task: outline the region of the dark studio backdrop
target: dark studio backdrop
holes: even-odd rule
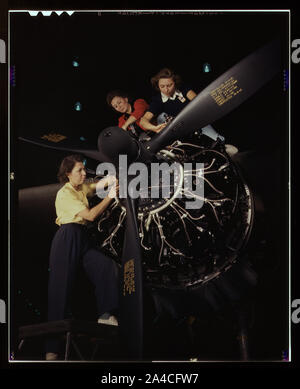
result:
[[[22,13],[11,14],[11,65],[14,71],[15,85],[12,89],[12,127],[16,135],[39,135],[55,132],[96,140],[99,132],[108,126],[117,123],[117,116],[106,104],[105,95],[112,89],[121,88],[135,96],[149,100],[153,92],[149,80],[157,71],[166,66],[173,68],[198,92],[235,63],[259,47],[278,36],[284,41],[287,35],[287,16],[275,13],[231,13],[203,15],[142,15],[131,16],[102,13],[100,17],[96,12],[45,16],[39,15],[35,17]],[[282,97],[276,91],[278,84],[272,82],[254,97],[222,120],[215,123],[215,127],[225,136],[228,143],[235,144],[241,150],[248,150],[254,147],[272,147],[281,143],[279,127],[284,117],[281,113]],[[57,163],[53,166],[53,153],[20,143],[20,156],[26,151],[32,158],[23,158],[16,161],[23,170],[17,173],[18,187],[25,187],[53,182],[56,178]],[[211,73],[204,73],[202,67],[205,62],[211,63]],[[82,110],[77,112],[74,108],[75,102],[80,102]],[[283,74],[276,78],[283,90]],[[72,67],[72,60],[78,61],[79,67]],[[40,154],[36,159],[32,156]]]
[[[282,72],[247,101],[213,125],[226,138],[226,142],[237,146],[241,152],[254,151],[257,156],[256,161],[246,160],[250,183],[255,183],[268,211],[269,223],[267,255],[263,260],[261,293],[253,335],[255,357],[259,359],[281,359],[288,347],[287,297],[288,289],[288,259],[286,254],[287,222],[286,196],[288,137],[288,86],[286,82],[288,67],[288,14],[276,13],[249,13],[171,14],[135,15],[77,12],[72,15],[31,16],[25,13],[14,13],[10,15],[11,85],[11,170],[16,172],[11,202],[18,205],[18,190],[56,183],[56,176],[60,160],[69,153],[42,148],[19,141],[18,136],[39,136],[53,132],[65,135],[78,145],[82,136],[95,146],[99,133],[108,126],[117,124],[117,115],[106,105],[106,94],[113,89],[123,89],[131,95],[149,100],[154,93],[149,79],[163,67],[171,67],[198,93],[222,73],[249,54],[278,36],[282,46]],[[48,261],[49,248],[56,228],[53,217],[54,204],[44,204],[43,212],[14,208],[12,212],[13,220],[13,233],[11,243],[12,289],[12,342],[15,342],[17,326],[46,321]],[[83,303],[83,316],[93,320],[93,298],[89,296],[89,304]],[[202,65],[207,62],[211,65],[211,72],[204,74]],[[74,107],[79,101],[82,110],[76,111]],[[78,299],[84,299],[84,291],[79,292]],[[53,203],[57,186],[53,185]],[[73,67],[73,60],[80,65]]]

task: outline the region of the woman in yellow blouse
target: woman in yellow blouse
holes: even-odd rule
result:
[[[109,205],[115,196],[116,185],[113,185],[106,197],[94,207],[90,209],[87,197],[95,192],[96,186],[100,189],[115,182],[115,177],[109,177],[89,185],[85,184],[86,174],[82,157],[78,155],[72,155],[63,159],[59,169],[58,179],[66,184],[57,192],[55,204],[57,216],[56,222],[60,227],[54,237],[51,248],[49,261],[50,265],[48,292],[48,321],[67,319],[70,315],[71,300],[74,283],[77,272],[82,265],[92,283],[94,284],[99,318],[98,322],[103,324],[118,325],[116,316],[118,309],[118,269],[114,261],[93,247],[88,236],[86,226],[87,222],[95,220]],[[46,343],[46,360],[57,359],[59,345],[57,341],[49,339]]]

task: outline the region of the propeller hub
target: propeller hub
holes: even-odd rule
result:
[[[139,148],[138,144],[127,132],[122,129],[118,127],[108,127],[107,129],[103,130],[100,134],[98,138],[98,147],[99,151],[105,155],[107,160],[112,163],[117,167],[119,160],[119,155],[127,155],[128,160],[128,164],[132,163],[138,158],[139,154]]]

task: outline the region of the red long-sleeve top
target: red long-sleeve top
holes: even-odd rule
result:
[[[148,108],[149,106],[147,102],[143,99],[137,99],[133,104],[132,110],[131,114],[123,114],[119,119],[119,124],[118,122],[119,127],[122,127],[127,120],[129,116],[133,116],[137,119],[135,123],[143,130],[145,131],[145,130],[140,124],[140,120]]]

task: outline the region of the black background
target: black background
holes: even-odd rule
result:
[[[105,104],[105,96],[110,89],[123,88],[137,97],[150,98],[153,92],[150,86],[150,77],[163,66],[171,66],[198,92],[235,63],[274,37],[280,36],[284,45],[287,30],[284,26],[283,17],[277,14],[231,14],[217,15],[212,13],[208,15],[141,15],[137,16],[84,14],[55,16],[48,18],[41,16],[35,18],[22,14],[14,14],[11,20],[12,33],[11,38],[11,64],[16,66],[16,86],[12,89],[12,149],[17,155],[12,160],[12,170],[17,171],[13,194],[17,189],[55,182],[57,167],[63,154],[16,142],[17,135],[38,135],[42,131],[48,132],[52,130],[77,137],[82,136],[88,137],[92,143],[103,128],[116,122],[116,116]],[[287,153],[287,137],[281,132],[287,122],[287,110],[282,73],[241,106],[214,125],[226,138],[226,142],[236,145],[241,151],[256,150],[271,155],[274,150],[280,150],[282,164],[274,166],[273,175],[281,170],[280,180],[276,184],[286,183]],[[261,307],[269,312],[270,322],[262,324],[264,335],[260,341],[265,340],[272,352],[272,340],[278,335],[280,344],[286,326],[278,316],[282,313],[276,301],[279,296],[278,292],[274,294],[270,293]],[[37,280],[26,279],[27,298],[43,312],[41,297],[35,296],[32,281],[42,289],[44,284],[43,276]],[[287,227],[286,221],[287,207],[285,200],[278,205],[283,208],[278,224],[283,232]],[[292,141],[296,122],[295,101],[296,89],[292,89]],[[40,320],[33,312],[26,311],[24,303],[23,321]],[[297,340],[296,326],[292,324],[294,365],[297,361],[297,351],[294,346]],[[212,74],[204,74],[201,67],[205,61],[212,65]],[[292,88],[297,83],[297,65],[292,65]],[[76,100],[83,104],[83,112],[76,112],[73,107]],[[43,258],[38,272],[44,272],[47,266],[47,259]],[[71,62],[76,55],[80,64],[78,69],[73,68]],[[293,261],[292,281],[296,280],[296,266]],[[279,280],[277,274],[269,278],[270,284]],[[292,299],[299,297],[292,283]],[[0,297],[6,300],[7,291],[4,287]],[[296,15],[292,19],[293,33],[296,23]],[[4,347],[3,356],[3,362],[8,358]],[[285,285],[278,290],[286,292]],[[0,286],[7,284],[5,280]],[[298,37],[292,35],[292,40]],[[283,301],[287,301],[284,294]]]
[[[108,126],[117,123],[117,117],[106,104],[106,94],[113,89],[123,89],[135,97],[142,97],[149,101],[154,92],[151,88],[150,79],[157,71],[166,66],[173,68],[198,92],[242,58],[276,37],[280,37],[283,45],[288,32],[287,17],[276,13],[230,13],[202,15],[198,13],[188,15],[167,13],[144,15],[104,14],[100,16],[96,13],[75,13],[71,17],[66,14],[47,17],[42,16],[32,17],[28,14],[12,14],[11,19],[11,66],[15,67],[16,87],[12,88],[12,125],[15,136],[26,135],[40,136],[52,132],[62,133],[77,139],[83,136],[95,143],[99,132]],[[235,144],[241,151],[259,148],[279,146],[282,141],[280,130],[285,118],[286,107],[278,90],[283,91],[283,73],[277,79],[244,105],[214,125],[226,138],[227,143]],[[57,168],[51,152],[20,143],[17,156],[32,156],[13,161],[19,164],[17,179],[19,188],[54,182]],[[202,69],[204,62],[209,62],[213,68],[211,73],[203,73]],[[82,111],[76,112],[73,105],[78,101],[82,104]],[[77,57],[80,67],[72,68],[72,62]],[[43,160],[43,164],[35,162]]]

